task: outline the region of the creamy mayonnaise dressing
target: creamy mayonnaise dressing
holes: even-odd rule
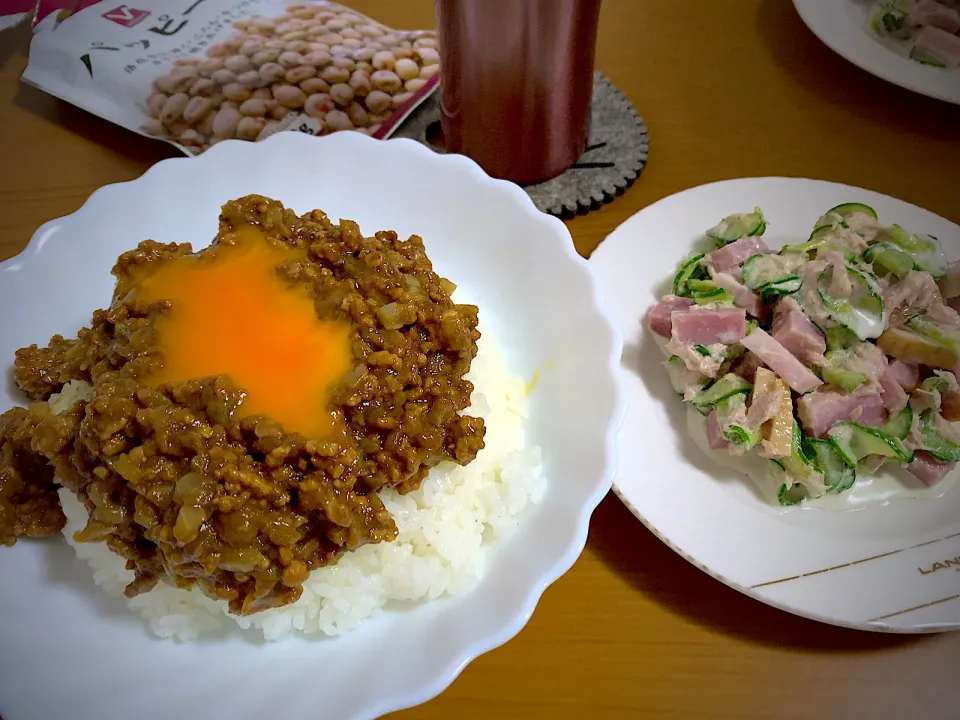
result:
[[[786,510],[801,509],[815,509],[831,511],[848,511],[887,503],[895,499],[935,499],[941,497],[955,485],[960,477],[960,465],[932,487],[927,487],[903,468],[894,463],[888,463],[875,473],[868,475],[859,473],[853,487],[841,493],[827,493],[819,498],[807,500],[796,506],[782,508]],[[751,479],[757,487],[764,499],[773,505],[779,506],[777,496],[781,482],[769,473],[769,460],[762,457],[755,451],[738,456],[733,455],[725,450],[714,450],[710,448],[706,436],[706,418],[690,404],[686,404],[688,433],[701,451],[713,461]],[[671,353],[666,348],[667,340],[654,333],[657,344],[668,358]]]
[[[960,476],[960,467],[956,468],[935,486],[928,488],[896,464],[888,463],[872,475],[858,475],[853,487],[841,493],[827,493],[819,498],[807,500],[794,508],[812,508],[833,511],[843,511],[854,510],[873,505],[880,505],[899,498],[922,499],[934,499],[942,496],[955,484]],[[702,415],[692,406],[687,405],[687,421],[688,431],[698,448],[714,461],[721,465],[751,478],[765,499],[774,505],[778,504],[777,493],[781,483],[770,474],[768,460],[753,452],[738,456],[732,455],[725,450],[715,450],[710,448],[706,438],[706,417]]]

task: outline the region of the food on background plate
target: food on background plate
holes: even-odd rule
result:
[[[436,87],[440,59],[434,31],[395,31],[338,3],[320,1],[295,4],[276,0],[248,0],[244,2],[173,0],[159,11],[105,8],[99,3],[86,2],[68,21],[57,27],[41,1],[25,79],[43,89],[133,130],[174,143],[189,154],[196,154],[225,139],[261,140],[280,130],[294,130],[318,136],[346,129],[383,137]]]
[[[334,634],[352,627],[393,600],[417,600],[465,590],[483,569],[482,540],[515,522],[520,512],[544,490],[538,448],[525,445],[523,426],[526,402],[524,381],[509,374],[490,338],[479,336],[477,307],[453,302],[454,285],[434,272],[419,236],[401,242],[392,230],[365,237],[351,220],[335,224],[320,210],[299,217],[276,201],[252,195],[224,205],[216,242],[205,250],[147,240],[117,259],[114,298],[74,340],[54,336],[48,345],[18,350],[13,377],[34,404],[0,415],[0,543],[64,532],[107,590],[122,591],[160,635],[191,639],[226,615],[275,639],[293,630]]]
[[[960,68],[960,0],[884,0],[877,4],[870,22],[871,29],[887,46],[919,63],[941,68]]]
[[[952,306],[960,299],[960,262],[948,263],[938,238],[880,222],[872,208],[852,201],[832,208],[815,222],[809,239],[772,251],[762,239],[768,223],[761,210],[729,216],[705,233],[715,247],[682,260],[670,292],[652,308],[646,320],[668,357],[665,364],[672,386],[688,406],[688,425],[695,439],[711,456],[750,475],[769,499],[785,506],[841,495],[856,495],[858,490],[877,483],[878,473],[901,466],[924,486],[940,491],[953,479],[944,480],[960,460],[960,431],[952,424],[960,419],[960,316]]]

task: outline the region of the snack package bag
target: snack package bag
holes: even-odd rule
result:
[[[39,0],[35,10],[34,33],[23,81],[130,130],[170,142],[192,156],[225,139],[259,140],[286,129],[321,135],[341,130],[356,130],[384,139],[439,83],[439,53],[434,31],[395,31],[342,5],[325,1],[292,3],[278,0],[135,0],[137,5],[115,4],[115,0]]]

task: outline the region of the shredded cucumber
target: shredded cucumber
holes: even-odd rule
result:
[[[828,485],[824,473],[818,466],[815,449],[803,441],[799,426],[794,418],[793,425],[791,447],[791,456],[771,461],[771,471],[777,476],[786,475],[789,481],[781,485],[778,494],[778,500],[781,505],[794,505],[810,497],[819,496]]]
[[[744,450],[749,451],[761,441],[761,428],[750,429],[731,422],[730,418],[736,410],[742,410],[744,415],[746,403],[745,393],[738,393],[717,405],[717,419],[725,438],[731,443],[742,446]]]
[[[889,419],[882,427],[882,431],[901,440],[905,440],[908,436],[912,425],[913,416],[913,412],[909,403],[894,417]]]
[[[793,422],[791,449],[791,455],[780,460],[781,465],[792,478],[806,487],[808,491],[811,486],[819,488],[823,485],[822,474],[816,466],[812,457],[808,455],[802,441],[802,434],[795,418]]]
[[[764,254],[756,254],[748,258],[742,265],[742,272],[744,283],[748,288],[754,289],[766,282],[764,270]]]
[[[712,407],[736,394],[747,393],[752,389],[751,383],[737,375],[728,373],[706,388],[696,393],[691,401],[694,406],[702,410]]]
[[[714,282],[709,279],[700,279],[692,278],[687,281],[686,286],[692,293],[707,292],[718,289]]]
[[[829,286],[834,269],[831,265],[818,277],[819,294],[832,319],[850,330],[862,340],[879,337],[884,328],[882,296],[872,285],[864,274],[847,266],[846,271],[853,287],[853,296],[849,299],[833,299],[824,288]]]
[[[694,294],[694,302],[698,305],[714,304],[723,305],[733,305],[735,296],[719,288],[716,291]]]
[[[884,238],[906,252],[912,257],[917,268],[927,272],[936,280],[946,275],[948,264],[939,241],[934,236],[912,234],[897,224],[885,229]]]
[[[797,292],[803,284],[798,276],[792,276],[779,281],[768,283],[762,286],[758,289],[762,301],[766,304],[773,304],[777,298]]]
[[[842,387],[846,392],[851,392],[861,385],[866,379],[865,374],[850,370],[847,365],[851,355],[848,350],[829,350],[824,356],[824,363],[821,368],[821,377],[825,382]]]
[[[673,286],[675,295],[679,297],[691,297],[691,291],[689,287],[690,281],[696,279],[704,279],[709,276],[706,270],[701,263],[704,257],[704,253],[694,255],[686,260],[682,265],[675,277]]]
[[[807,241],[801,244],[784,246],[779,253],[784,254],[819,253],[829,250],[841,253],[848,261],[853,262],[859,257],[848,245],[835,241],[834,232],[838,227],[846,229],[850,227],[837,215],[829,214],[819,219],[817,226]]]
[[[805,487],[800,484],[796,484],[795,480],[790,474],[783,462],[775,459],[770,459],[770,471],[775,479],[786,475],[790,483],[782,483],[779,487],[777,497],[778,503],[782,506],[791,506],[799,504],[808,499],[809,495]]]
[[[733,295],[716,286],[712,280],[690,278],[686,283],[686,287],[690,295],[698,305],[711,304],[733,304]]]
[[[864,260],[873,265],[875,271],[878,275],[891,274],[899,278],[903,278],[910,271],[918,268],[912,256],[900,247],[891,242],[879,242],[869,247],[864,254]]]
[[[781,254],[794,254],[807,253],[818,249],[827,239],[829,232],[833,230],[834,224],[828,224],[826,225],[819,225],[816,227],[807,241],[803,243],[795,245],[786,245],[780,251]]]
[[[876,211],[871,207],[863,203],[855,202],[848,202],[836,206],[832,208],[827,212],[825,217],[836,216],[842,220],[846,220],[855,213],[859,213],[870,216],[874,219],[879,219]]]
[[[828,351],[841,350],[849,348],[854,344],[861,341],[852,331],[842,325],[838,325],[826,329],[824,333],[826,340]]]
[[[925,391],[930,392],[936,391],[941,393],[950,392],[954,389],[954,384],[947,377],[953,377],[951,373],[939,372],[927,378],[921,383],[920,388]]]
[[[749,451],[758,444],[761,438],[761,434],[760,429],[751,430],[738,425],[730,425],[724,431],[724,437],[732,443],[742,445],[745,450]]]
[[[766,230],[766,221],[760,208],[756,207],[752,213],[735,214],[726,217],[715,226],[706,231],[707,236],[716,240],[717,246],[721,247],[744,237],[761,236]]]
[[[831,441],[814,438],[807,438],[803,441],[806,446],[808,456],[812,457],[817,468],[824,476],[825,487],[828,492],[839,493],[852,487],[856,478],[856,469],[847,465],[837,449]]]
[[[796,272],[797,266],[803,262],[795,258],[791,258],[778,255],[766,254],[756,254],[747,259],[744,263],[742,269],[744,284],[751,289],[756,290],[775,284],[798,279]]]
[[[910,32],[906,22],[907,13],[900,9],[896,4],[891,2],[886,5],[875,13],[871,19],[871,28],[879,35],[902,39],[909,37]]]
[[[869,455],[878,455],[891,458],[903,462],[910,462],[912,458],[912,452],[906,449],[901,440],[881,430],[863,426],[853,422],[840,422],[831,427],[827,434],[845,462],[851,467],[855,468],[858,462]]]
[[[942,434],[936,427],[936,412],[929,410],[921,414],[918,424],[923,447],[925,451],[937,460],[944,462],[960,462],[960,446]]]
[[[927,48],[915,45],[910,49],[909,57],[913,60],[923,64],[940,68],[944,68],[948,67],[947,63],[935,52]]]
[[[850,228],[845,220],[855,213],[863,213],[877,220],[877,214],[871,207],[861,203],[852,202],[840,204],[834,207],[829,210],[817,220],[814,230],[826,227],[831,229],[837,226],[845,228]]]
[[[822,372],[822,379],[827,383],[841,387],[847,392],[851,392],[861,385],[866,379],[864,374],[840,368],[832,368],[826,365]]]
[[[805,488],[801,485],[794,485],[788,489],[787,484],[782,484],[779,489],[778,494],[778,501],[781,506],[791,506],[796,505],[804,501],[808,496]]]

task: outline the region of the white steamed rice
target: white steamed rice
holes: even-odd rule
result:
[[[268,640],[279,640],[292,633],[337,635],[357,627],[363,620],[379,614],[393,602],[432,600],[445,594],[456,595],[472,588],[483,573],[487,553],[485,545],[517,526],[523,512],[542,497],[546,487],[539,446],[526,447],[524,425],[527,414],[527,388],[522,378],[510,374],[490,334],[484,333],[468,377],[475,385],[470,413],[484,418],[486,425],[485,447],[467,468],[448,462],[433,469],[418,491],[402,496],[390,489],[379,494],[398,524],[399,534],[395,542],[366,545],[341,557],[336,565],[314,571],[304,584],[302,597],[295,603],[244,617],[228,614],[226,603],[208,598],[198,590],[188,591],[160,583],[152,591],[126,601],[131,608],[140,613],[158,637],[189,641],[232,622],[245,629],[256,628]],[[59,495],[68,521],[63,534],[76,553],[94,569],[94,581],[108,593],[120,597],[134,574],[124,568],[124,561],[101,543],[76,543],[72,535],[86,525],[87,512],[71,491],[61,489]],[[90,387],[83,383],[71,383],[49,402],[58,413],[82,397],[89,397]]]

